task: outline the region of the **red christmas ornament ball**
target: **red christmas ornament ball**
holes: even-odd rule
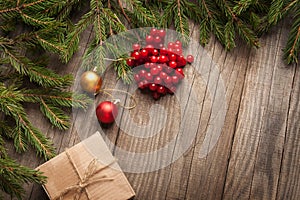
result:
[[[118,109],[116,104],[110,101],[103,101],[97,106],[96,110],[96,114],[97,118],[101,123],[108,124],[113,123],[118,114]]]

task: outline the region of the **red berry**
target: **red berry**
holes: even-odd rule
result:
[[[153,43],[154,39],[155,38],[151,35],[147,35],[145,39],[146,43],[149,44]]]
[[[166,47],[162,47],[161,49],[160,47],[160,55],[167,55],[168,53],[168,49]]]
[[[160,49],[164,47],[164,44],[161,43],[157,45],[158,49]],[[164,40],[160,41],[163,42],[163,41]]]
[[[152,82],[153,78],[152,74],[149,72],[145,74],[145,79],[150,82]]]
[[[170,49],[174,48],[174,43],[173,42],[169,42],[168,45],[169,50]]]
[[[132,45],[132,49],[135,51],[139,50],[141,47],[141,45],[137,43],[136,43]]]
[[[156,68],[158,67],[154,67],[150,69],[150,73],[153,75],[158,75],[160,71]]]
[[[157,56],[159,53],[160,52],[156,49],[153,49],[151,52],[151,54]]]
[[[161,84],[162,82],[162,80],[160,76],[157,76],[155,77],[153,82],[156,84]]]
[[[177,66],[177,62],[175,61],[170,61],[169,63],[169,67],[173,68],[174,70]]]
[[[147,57],[148,55],[148,50],[147,49],[143,49],[140,51],[140,55],[143,57]]]
[[[163,79],[166,85],[173,83],[172,82],[172,78],[170,76],[166,76],[166,77],[167,78]]]
[[[187,55],[186,59],[188,63],[193,63],[194,61],[194,57],[191,55]]]
[[[178,48],[174,48],[173,52],[178,55],[181,55],[182,53],[182,49]]]
[[[168,56],[170,61],[176,61],[177,57],[176,54],[172,53],[173,54],[169,54],[169,56]]]
[[[150,64],[152,63],[146,62],[144,65],[145,68],[148,69],[149,69],[151,65]]]
[[[151,56],[150,58],[151,62],[156,63],[158,60],[157,56]]]
[[[166,35],[166,31],[164,29],[160,29],[159,31],[158,29],[158,35],[162,38],[164,38]]]
[[[150,31],[150,35],[155,36],[157,35],[158,30],[156,28],[152,28]]]
[[[147,87],[145,86],[143,81],[142,81],[138,83],[138,88],[141,89],[145,89]]]
[[[160,61],[160,63],[164,63],[168,62],[168,57],[165,55],[160,55],[159,63]]]
[[[150,68],[156,67],[157,66],[156,63],[150,63]]]
[[[177,56],[177,61],[178,67],[184,67],[186,65],[186,61],[183,55],[179,55],[181,56]]]
[[[177,75],[173,75],[172,78],[172,83],[175,85],[179,83],[179,79]]]
[[[155,42],[153,43],[159,44],[161,42],[161,38],[159,36],[155,36],[153,41]]]
[[[149,87],[149,82],[147,80],[143,80],[142,82],[144,87],[145,88]]]
[[[157,88],[157,92],[164,95],[165,93],[166,95],[166,88],[164,86],[160,86]]]
[[[175,44],[179,45],[180,49],[182,46],[182,45],[181,41],[177,40],[176,42],[175,40]]]
[[[146,45],[145,49],[149,51],[147,52],[151,52],[151,54],[154,49],[154,46],[150,44],[149,44],[147,45]]]
[[[138,60],[140,57],[140,53],[137,51],[135,51],[131,53],[131,57],[132,57],[136,60]]]
[[[134,67],[135,64],[134,59],[133,59],[130,58],[126,60],[127,65],[133,67]]]
[[[169,74],[174,71],[174,69],[168,66],[166,66],[165,68],[164,66],[164,71],[168,74]]]
[[[156,66],[156,67],[159,73],[163,70],[163,66],[159,64]]]
[[[149,89],[152,91],[156,91],[158,86],[154,83],[153,83],[149,85]]]
[[[146,71],[142,69],[142,70],[139,71],[139,75],[142,80],[143,77],[144,79],[147,72]]]
[[[134,78],[136,82],[140,82],[141,80],[141,78],[139,74],[135,74],[134,77]]]
[[[174,47],[176,49],[181,49],[181,45],[180,45],[175,42]]]
[[[183,69],[181,68],[176,68],[175,74],[177,75],[179,79],[183,79],[184,75]]]
[[[161,79],[165,79],[167,77],[167,73],[166,73],[162,71],[163,72],[160,72],[159,76]]]

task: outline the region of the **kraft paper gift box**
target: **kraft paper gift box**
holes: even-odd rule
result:
[[[50,199],[62,199],[67,200],[71,199],[86,200],[124,200],[129,199],[135,195],[135,194],[127,179],[109,150],[107,146],[99,132],[96,132],[95,134],[69,149],[48,161],[37,168],[47,176],[47,183],[43,186]]]

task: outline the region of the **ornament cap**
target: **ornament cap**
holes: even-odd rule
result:
[[[119,99],[114,99],[112,102],[112,103],[117,105],[118,104],[122,101]]]

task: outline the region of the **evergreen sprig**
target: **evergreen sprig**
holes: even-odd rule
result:
[[[22,194],[25,192],[23,188],[23,184],[32,182],[39,183],[45,183],[46,179],[46,177],[42,175],[42,173],[38,171],[32,169],[18,164],[15,161],[8,157],[4,157],[0,156],[0,190],[1,190],[20,200],[22,199]],[[1,199],[5,198],[0,193],[0,199]]]

